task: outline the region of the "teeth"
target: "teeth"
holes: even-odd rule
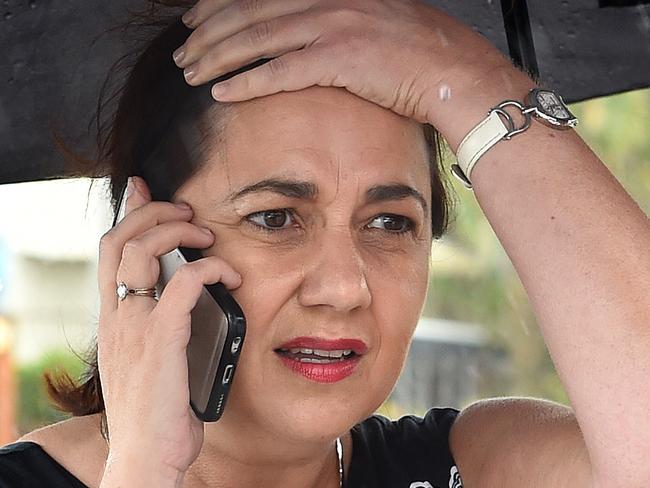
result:
[[[314,355],[317,355],[323,357],[338,358],[342,357],[344,351],[340,350],[329,351],[323,350],[319,350],[315,349],[313,352]]]
[[[339,361],[343,361],[343,358],[339,358],[337,359],[335,358],[329,359],[322,358],[324,359],[312,358],[301,358],[297,360],[301,362],[302,363],[314,363],[325,364],[334,362]]]
[[[350,355],[352,352],[352,350],[330,350],[332,351],[324,350],[313,349],[303,348],[292,348],[288,350],[284,349],[282,350],[294,354],[314,355],[326,358],[331,358],[340,359],[341,357]]]
[[[300,353],[305,354],[313,354],[313,349],[301,348],[292,348],[288,350],[292,354],[296,354]]]

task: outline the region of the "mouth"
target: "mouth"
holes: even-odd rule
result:
[[[273,350],[279,357],[283,364],[292,371],[310,380],[321,383],[331,383],[339,381],[351,375],[362,357],[367,351],[367,346],[363,341],[355,339],[340,339],[332,340],[310,337],[301,337],[292,340]]]
[[[276,349],[275,352],[280,355],[303,363],[326,364],[347,360],[356,355],[352,350],[335,350],[331,351],[305,348],[293,348],[289,349]]]

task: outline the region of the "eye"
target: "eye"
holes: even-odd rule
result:
[[[407,217],[393,214],[383,214],[374,218],[368,226],[376,228],[375,224],[379,224],[379,229],[387,231],[392,234],[404,234],[414,230],[413,221]]]
[[[283,230],[289,228],[296,222],[292,221],[294,217],[291,209],[273,209],[256,212],[248,215],[247,214],[246,219],[260,230],[268,231],[270,232]],[[290,225],[284,225],[288,223]]]

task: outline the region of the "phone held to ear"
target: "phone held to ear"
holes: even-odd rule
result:
[[[223,413],[230,388],[233,382],[239,356],[243,346],[246,328],[245,316],[239,305],[222,283],[203,285],[202,293],[191,314],[191,334],[187,348],[190,400],[190,404],[197,417],[204,422],[217,421]],[[200,249],[180,247],[159,257],[160,269],[159,281],[155,285],[158,297],[179,266],[187,262],[195,261],[204,257]],[[112,226],[124,218],[126,200],[125,189],[121,193],[119,209]]]

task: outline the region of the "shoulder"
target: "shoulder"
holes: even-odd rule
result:
[[[33,442],[39,445],[53,459],[87,486],[98,486],[104,469],[104,465],[108,452],[106,444],[100,433],[100,414],[74,417],[37,429],[22,436],[15,442]]]
[[[68,419],[36,429],[22,436],[18,441],[30,441],[40,444],[49,454],[59,454],[59,452],[69,453],[75,451],[83,452],[90,447],[96,447],[101,438],[100,427],[101,414],[93,414],[84,416],[72,417]],[[65,445],[65,449],[61,448]]]
[[[561,488],[589,486],[590,465],[582,434],[572,409],[550,401],[531,398],[496,398],[476,402],[460,412],[450,432],[450,447],[466,486],[497,487],[503,488],[525,486],[533,488],[551,486]]]

